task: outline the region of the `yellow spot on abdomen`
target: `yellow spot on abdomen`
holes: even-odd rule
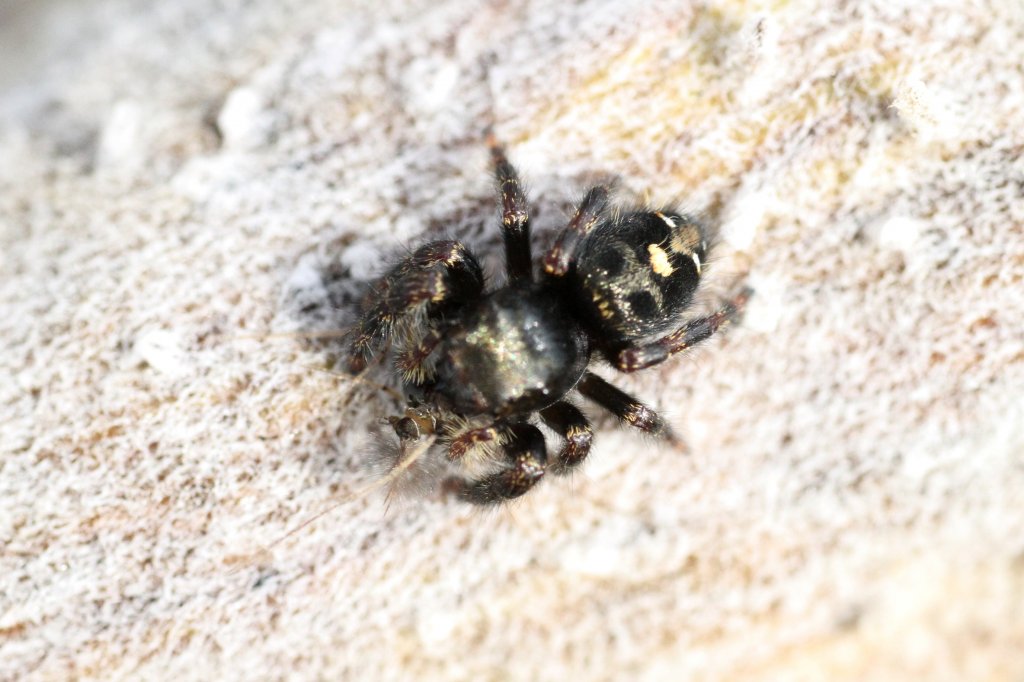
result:
[[[672,274],[674,270],[669,261],[668,255],[661,247],[656,244],[649,244],[648,251],[650,255],[650,264],[655,273],[661,276],[666,277]]]

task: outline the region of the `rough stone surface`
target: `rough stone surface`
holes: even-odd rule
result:
[[[183,0],[173,3],[91,0],[86,2],[10,3],[0,11],[0,545],[0,679],[441,679],[1020,680],[1024,675],[1024,7],[1018,1],[854,2],[517,1]],[[615,176],[625,197],[677,200],[722,226],[710,292],[746,277],[758,292],[744,324],[685,358],[619,382],[666,412],[692,448],[688,456],[601,421],[596,450],[579,476],[549,481],[522,502],[487,513],[430,497],[386,501],[381,491],[352,496],[374,482],[375,420],[396,410],[383,393],[329,373],[336,345],[263,333],[334,328],[346,320],[336,309],[403,247],[427,235],[453,234],[485,252],[489,271],[500,271],[496,209],[480,130],[492,120],[529,182],[540,240],[559,226],[590,180]],[[338,499],[349,501],[285,538],[286,533]]]

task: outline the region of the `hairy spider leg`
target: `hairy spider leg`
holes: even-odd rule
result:
[[[679,442],[666,423],[655,411],[594,373],[586,372],[576,387],[583,396],[604,408],[626,423],[646,433],[661,437],[673,442]]]
[[[451,304],[458,304],[479,297],[483,291],[484,282],[482,269],[473,254],[460,242],[452,240],[440,240],[423,245],[399,263],[381,279],[379,289],[369,294],[364,305],[364,314],[354,330],[350,347],[349,370],[356,373],[364,368],[368,357],[376,351],[384,339],[392,335],[398,322],[431,306],[439,308]]]
[[[509,425],[509,441],[504,445],[505,460],[505,468],[475,481],[456,477],[447,480],[446,487],[464,501],[480,505],[492,505],[521,496],[533,487],[545,474],[546,448],[543,436],[537,427],[525,422]]]
[[[718,310],[710,315],[692,320],[674,332],[651,343],[626,347],[619,350],[611,360],[620,371],[633,372],[653,366],[709,338],[719,330],[739,317],[753,292],[752,288],[744,287]]]
[[[560,277],[568,273],[575,259],[578,247],[585,237],[594,227],[606,211],[609,200],[609,189],[605,186],[596,186],[589,190],[579,205],[574,216],[559,235],[554,244],[544,257],[544,268],[548,274]]]
[[[442,333],[435,328],[428,331],[418,343],[414,343],[401,350],[397,355],[395,361],[396,367],[402,374],[403,381],[414,385],[421,386],[434,374],[427,365],[427,361],[432,352],[442,340]]]
[[[564,444],[556,459],[549,467],[549,471],[559,475],[567,473],[582,462],[589,454],[593,438],[593,426],[578,408],[566,401],[559,401],[541,410],[540,415],[544,423],[564,439]]]
[[[498,142],[492,131],[487,133],[487,143],[490,150],[493,169],[502,205],[502,231],[506,254],[506,269],[509,283],[531,282],[532,277],[532,257],[531,252],[529,207],[516,170],[508,160],[504,149]]]
[[[449,443],[447,456],[450,461],[456,461],[461,459],[471,450],[482,445],[499,444],[503,439],[508,439],[511,433],[508,423],[498,420],[486,426],[467,430],[460,433],[451,439]]]

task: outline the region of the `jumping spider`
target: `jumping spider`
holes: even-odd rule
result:
[[[485,452],[497,461],[496,468],[479,475],[462,473],[445,481],[445,488],[472,504],[494,504],[523,495],[549,471],[562,474],[581,464],[591,448],[593,429],[585,415],[565,397],[573,389],[646,434],[673,438],[659,414],[587,369],[594,354],[624,373],[653,366],[708,338],[739,315],[752,291],[744,288],[712,314],[680,323],[699,286],[709,247],[709,231],[693,217],[669,209],[609,212],[609,188],[601,185],[589,190],[543,260],[543,272],[535,276],[531,252],[528,204],[516,172],[492,134],[487,137],[501,201],[507,276],[506,285],[488,292],[478,259],[459,241],[443,240],[423,244],[384,275],[364,302],[362,316],[353,331],[349,351],[349,369],[358,373],[389,342],[395,345],[396,362],[410,399],[406,415],[389,419],[403,445],[429,433],[445,448],[448,461],[463,464],[471,453]],[[561,449],[550,464],[543,435],[534,423],[534,415],[564,439]]]

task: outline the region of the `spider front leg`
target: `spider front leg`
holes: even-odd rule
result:
[[[540,415],[545,424],[561,436],[565,442],[556,459],[548,469],[556,474],[565,474],[580,464],[590,452],[593,436],[593,428],[589,421],[578,408],[566,401],[559,401],[540,411]]]
[[[478,505],[492,505],[521,496],[533,487],[544,475],[546,459],[546,448],[542,434],[536,427],[527,423],[519,423],[509,426],[509,439],[504,448],[505,457],[504,468],[477,481],[460,478],[449,479],[446,483],[446,488],[463,500]]]
[[[593,373],[586,372],[576,387],[582,395],[603,407],[624,422],[647,433],[664,438],[674,443],[680,442],[663,419],[652,409]]]
[[[709,338],[721,328],[727,325],[739,317],[753,292],[751,288],[745,287],[713,314],[692,320],[678,330],[652,343],[622,348],[611,360],[620,371],[631,372],[639,370],[661,363],[670,357],[691,347]]]
[[[450,461],[456,461],[463,458],[469,451],[479,446],[496,445],[500,443],[503,438],[508,438],[510,433],[508,425],[500,420],[489,425],[464,431],[453,437],[449,443],[447,456]]]
[[[506,267],[509,283],[528,282],[532,279],[532,260],[530,238],[529,206],[516,171],[507,158],[504,149],[498,142],[492,131],[487,132],[487,143],[490,150],[494,172],[502,204],[502,230],[506,254]]]
[[[377,289],[368,296],[363,316],[353,331],[349,354],[349,369],[354,373],[364,369],[367,359],[381,343],[394,333],[396,326],[401,320],[430,306],[440,307],[462,303],[478,297],[483,289],[483,274],[479,263],[463,244],[451,239],[425,244],[398,264],[379,281]]]
[[[408,384],[423,386],[433,375],[433,369],[428,363],[428,358],[443,338],[441,333],[437,328],[429,330],[419,342],[408,346],[399,352],[395,360],[395,366],[401,372],[403,380]]]

